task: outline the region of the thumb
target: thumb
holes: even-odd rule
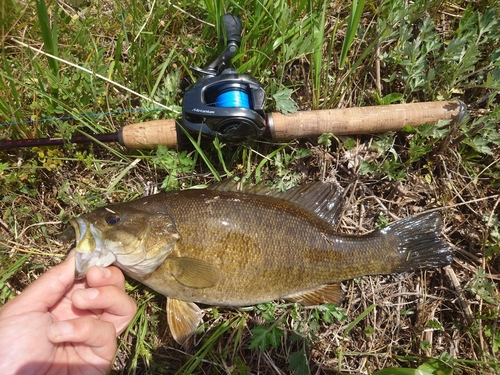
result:
[[[56,303],[64,294],[68,290],[73,286],[75,279],[75,269],[74,250],[68,256],[65,261],[49,270],[42,275],[29,286],[18,296],[6,304],[2,310],[6,314],[11,308],[14,315],[17,311],[27,312],[32,311],[45,312]]]

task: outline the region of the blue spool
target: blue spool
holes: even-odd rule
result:
[[[231,91],[226,91],[219,95],[216,99],[215,103],[217,107],[230,108],[243,108],[250,109],[249,98],[248,94],[243,91],[239,90],[229,90]]]

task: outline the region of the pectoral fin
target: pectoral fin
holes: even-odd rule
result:
[[[191,258],[181,257],[176,258],[168,258],[165,262],[165,266],[176,280],[185,286],[193,288],[207,288],[216,285],[222,277],[222,271],[217,267],[207,262]]]
[[[168,323],[174,339],[177,342],[183,346],[186,346],[188,338],[193,335],[202,319],[203,314],[201,309],[193,302],[187,302],[171,298],[167,298],[167,307],[166,307]]]
[[[283,297],[285,299],[292,302],[296,302],[306,306],[310,306],[319,305],[326,303],[332,303],[339,304],[343,301],[344,295],[340,287],[340,284],[328,284],[317,289],[310,291],[295,294]]]

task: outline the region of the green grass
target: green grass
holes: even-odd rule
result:
[[[158,191],[208,184],[232,175],[255,181],[269,181],[282,190],[312,180],[333,180],[345,188],[346,210],[338,228],[340,232],[363,233],[385,223],[430,209],[441,209],[445,217],[445,236],[456,248],[456,260],[449,269],[389,277],[367,277],[346,282],[346,300],[341,307],[327,305],[313,309],[277,302],[236,310],[208,307],[194,346],[187,351],[173,342],[166,326],[164,297],[130,280],[129,293],[138,301],[139,313],[120,342],[120,362],[114,367],[117,374],[281,373],[310,374],[332,373],[423,374],[495,374],[500,371],[499,292],[500,132],[500,12],[494,1],[467,2],[463,1],[416,0],[403,7],[402,2],[253,1],[175,1],[17,2],[1,1],[0,139],[106,134],[132,123],[178,117],[185,87],[197,77],[188,66],[204,67],[220,53],[219,16],[227,11],[239,16],[244,26],[241,47],[232,62],[235,68],[258,79],[267,92],[266,112],[288,112],[458,98],[468,104],[469,116],[458,124],[441,123],[392,133],[345,137],[325,136],[276,144],[263,140],[237,145],[191,139],[183,149],[132,150],[113,144],[72,145],[0,151],[0,304],[10,299],[69,250],[57,240],[69,218],[110,202],[125,201]]]

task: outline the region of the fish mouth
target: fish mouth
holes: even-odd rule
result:
[[[116,259],[113,253],[107,251],[103,245],[102,236],[102,232],[92,224],[87,222],[81,218],[71,219],[70,223],[75,230],[76,240],[76,249],[75,262],[76,260],[75,275],[76,279],[80,279],[84,278],[89,268],[95,265],[105,267],[111,265]]]

